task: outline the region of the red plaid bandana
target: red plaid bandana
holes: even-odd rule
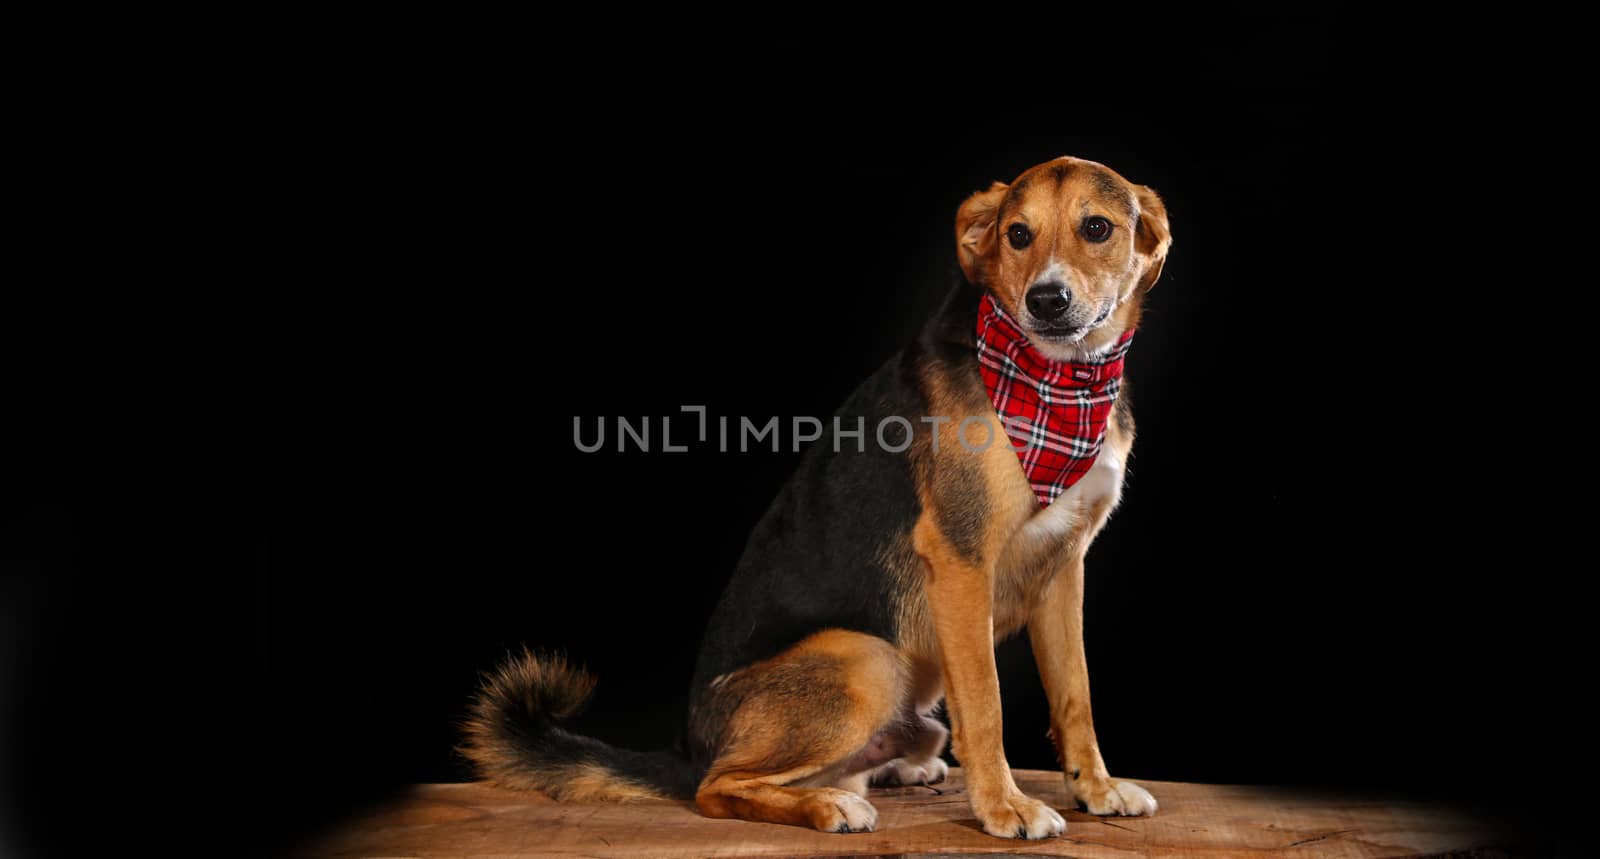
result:
[[[1041,506],[1047,506],[1089,471],[1100,451],[1108,420],[1120,388],[1120,378],[1134,332],[1128,331],[1103,355],[1087,361],[1053,361],[1038,351],[1014,321],[986,291],[978,313],[976,345],[980,371],[992,402]]]

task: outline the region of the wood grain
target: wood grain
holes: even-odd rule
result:
[[[1100,818],[1068,811],[1066,836],[1042,841],[1006,841],[982,834],[967,804],[960,769],[952,769],[950,780],[938,788],[901,788],[871,793],[880,814],[876,832],[850,835],[826,834],[794,827],[702,818],[688,802],[648,801],[626,804],[558,804],[539,794],[507,790],[480,783],[419,785],[398,803],[349,822],[306,849],[302,855],[320,857],[617,857],[621,859],[675,859],[679,857],[795,857],[980,855],[1106,857],[1233,857],[1237,856],[1376,857],[1459,855],[1500,843],[1500,834],[1488,824],[1442,808],[1419,803],[1329,797],[1271,788],[1141,781],[1157,797],[1161,809],[1151,818]],[[1014,775],[1023,790],[1060,808],[1068,802],[1059,772],[1017,770]]]

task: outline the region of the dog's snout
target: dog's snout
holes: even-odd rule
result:
[[[1045,321],[1054,321],[1064,316],[1070,305],[1070,296],[1064,284],[1056,282],[1032,286],[1026,293],[1026,305],[1029,312],[1038,319]]]

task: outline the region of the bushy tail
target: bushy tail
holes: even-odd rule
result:
[[[540,790],[560,801],[624,801],[647,798],[693,798],[698,780],[687,758],[670,751],[644,753],[621,749],[564,730],[559,724],[577,715],[588,701],[596,681],[594,676],[558,657],[524,650],[511,656],[486,677],[473,701],[460,751],[471,760],[480,776],[505,787]]]

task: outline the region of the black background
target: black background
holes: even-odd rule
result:
[[[952,217],[964,195],[1061,153],[1096,159],[1164,194],[1176,242],[1129,362],[1140,432],[1123,505],[1090,554],[1087,632],[1098,734],[1113,775],[1153,779],[1277,783],[1399,793],[1536,815],[1574,762],[1577,714],[1563,706],[1571,608],[1536,505],[1543,464],[1527,361],[1534,334],[1511,324],[1491,255],[1498,216],[1478,195],[1500,108],[1463,73],[1381,56],[1382,38],[1353,50],[1347,21],[1226,21],[1226,49],[1153,45],[1014,69],[1024,44],[848,68],[813,53],[780,54],[773,74],[746,73],[751,55],[702,64],[647,55],[621,85],[589,78],[580,67],[472,56],[417,72],[361,67],[307,86],[291,105],[252,89],[273,120],[243,114],[213,133],[177,237],[111,244],[139,276],[111,299],[57,287],[20,350],[17,409],[37,432],[18,451],[4,541],[5,730],[16,838],[62,850],[111,836],[66,809],[76,797],[191,812],[267,851],[410,782],[468,778],[451,746],[476,674],[521,643],[564,650],[602,678],[581,729],[624,746],[657,747],[674,739],[700,631],[751,527],[798,459],[794,452],[578,453],[571,419],[662,417],[701,404],[714,416],[827,416],[857,382],[908,340],[953,281]],[[1053,767],[1044,702],[1024,639],[1000,648],[1008,756],[1014,767]]]

